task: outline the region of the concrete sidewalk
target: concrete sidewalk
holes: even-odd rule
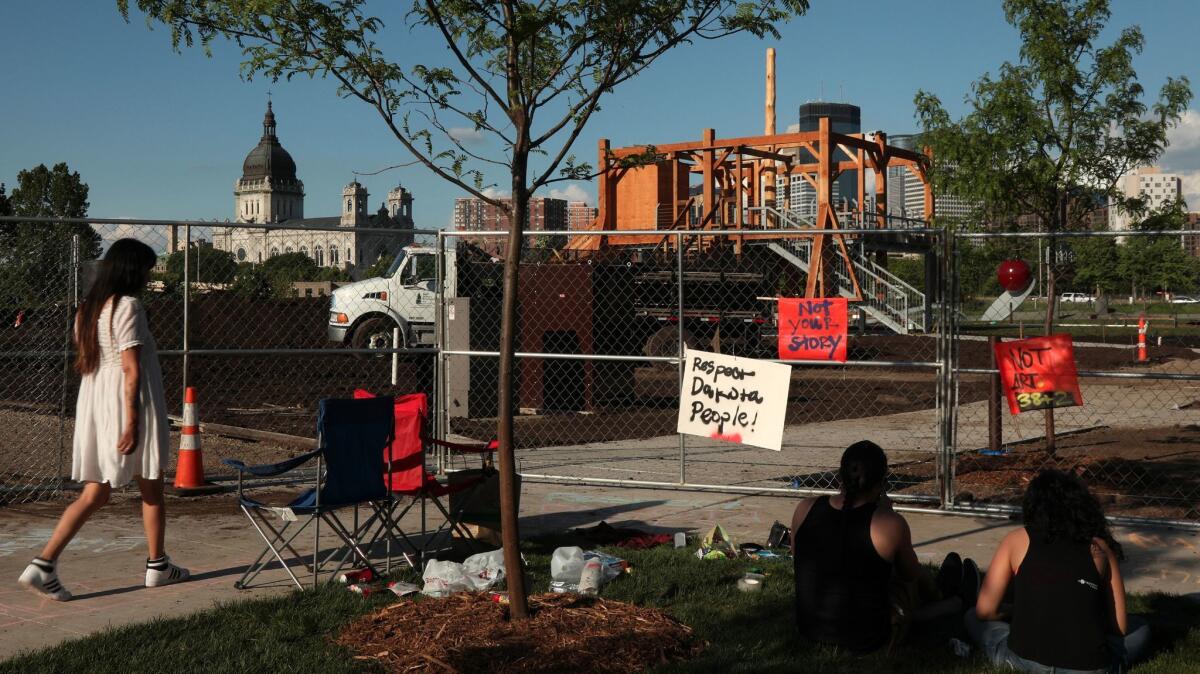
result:
[[[39,648],[115,626],[190,613],[226,601],[289,591],[292,586],[283,572],[272,568],[259,579],[272,581],[270,586],[238,592],[232,583],[262,546],[228,495],[169,501],[168,553],[193,572],[192,582],[151,590],[142,586],[146,550],[137,502],[130,496],[114,496],[113,502],[85,527],[60,560],[60,577],[77,598],[65,604],[44,600],[21,589],[14,581],[31,558],[39,552],[63,507],[62,502],[0,508],[0,660],[26,649]],[[784,498],[676,491],[526,483],[522,495],[522,534],[526,536],[604,522],[662,531],[699,531],[720,522],[736,540],[763,542],[773,521],[789,522],[795,500]],[[1190,532],[1144,529],[1120,529],[1116,534],[1126,550],[1126,582],[1132,592],[1159,591],[1200,597],[1200,536]],[[955,516],[904,513],[912,527],[915,545],[922,560],[936,562],[953,549],[986,565],[998,540],[1015,525],[1007,520]],[[311,536],[304,534],[298,544],[301,552],[311,549]],[[406,531],[418,522],[415,513],[405,520]],[[322,545],[333,545],[334,538],[322,536]]]

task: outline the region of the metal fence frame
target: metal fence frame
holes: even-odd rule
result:
[[[959,294],[956,258],[959,243],[990,239],[1047,237],[1040,232],[956,232],[941,228],[907,228],[904,233],[927,235],[934,243],[941,283],[927,301],[933,302],[933,357],[926,361],[864,360],[846,362],[845,367],[864,368],[914,369],[933,372],[936,427],[936,496],[892,494],[903,508],[959,515],[1009,517],[1019,508],[1001,504],[980,507],[957,501],[956,469],[959,452],[959,387],[962,376],[994,374],[995,369],[960,366],[961,322],[958,310]],[[406,233],[436,241],[435,344],[425,347],[376,350],[288,348],[242,349],[194,348],[191,339],[191,286],[189,256],[185,256],[181,349],[163,349],[159,355],[182,358],[183,383],[186,387],[192,358],[208,356],[257,356],[350,355],[362,352],[390,354],[393,365],[401,355],[426,354],[434,359],[433,431],[439,439],[451,435],[448,397],[448,359],[455,357],[499,358],[499,351],[448,348],[447,343],[446,257],[455,248],[454,243],[466,237],[508,237],[508,231],[450,231],[419,229],[405,230],[357,228],[360,232],[392,235]],[[549,471],[522,471],[522,478],[529,481],[789,496],[834,492],[832,488],[750,486],[689,479],[688,438],[678,434],[678,480],[618,479],[562,474]],[[234,227],[259,230],[295,230],[285,224],[267,224],[172,220],[20,218],[0,218],[0,223],[30,222],[183,228],[185,246],[191,239],[194,227]],[[685,245],[691,237],[737,236],[754,232],[738,229],[680,230],[645,230],[606,232],[602,236],[652,236],[669,238],[675,245],[676,310],[681,317],[686,310],[684,293]],[[603,362],[660,363],[674,367],[682,374],[685,321],[678,320],[677,354],[669,356],[654,356],[577,353],[516,352],[515,357]],[[69,412],[65,385],[59,407],[58,475],[52,484],[36,487],[41,494],[52,495],[64,488],[65,421]],[[1200,374],[1145,373],[1086,370],[1080,376],[1100,378],[1200,382]],[[1192,230],[1143,231],[1062,232],[1053,236],[1064,239],[1085,236],[1199,236]],[[1200,521],[1130,517],[1112,517],[1119,522],[1200,528]],[[30,354],[63,359],[63,378],[69,377],[69,342],[64,340],[63,349]],[[73,249],[68,293],[78,304],[78,251]],[[597,236],[593,231],[527,231],[526,236]],[[879,236],[882,231],[877,228],[838,230],[843,235]],[[823,361],[777,361],[793,365],[821,367],[842,365]],[[450,466],[447,456],[435,455],[436,468],[443,471]],[[310,227],[309,231],[346,231],[337,227]],[[18,358],[19,351],[0,355]]]

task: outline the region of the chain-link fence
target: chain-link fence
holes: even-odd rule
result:
[[[823,262],[827,295],[852,297],[848,362],[789,362],[792,371],[782,451],[778,453],[675,433],[683,347],[774,360],[777,348],[776,297],[804,295],[814,253],[813,234],[780,225],[764,230],[528,232],[522,241],[513,397],[519,469],[526,479],[790,494],[833,489],[840,451],[856,440],[871,439],[887,449],[892,466],[890,491],[896,498],[953,508],[1001,510],[1016,506],[1027,481],[1043,466],[1073,470],[1087,480],[1113,515],[1195,523],[1199,519],[1200,375],[1200,303],[1187,293],[1196,282],[1193,233],[952,234],[932,229],[847,229],[826,238]],[[9,374],[0,384],[0,411],[10,431],[0,445],[0,498],[11,503],[49,495],[69,482],[76,376],[72,371],[71,321],[98,254],[119,237],[139,238],[161,254],[144,301],[162,362],[170,410],[178,413],[185,385],[197,390],[208,476],[227,476],[221,458],[274,461],[312,446],[317,400],[363,389],[386,394],[426,392],[433,402],[435,434],[486,441],[495,436],[505,233],[416,231],[358,226],[115,221],[18,223],[6,220],[25,247],[5,259],[0,284],[0,362]],[[990,340],[1044,334],[1048,293],[1055,301],[1051,330],[1073,336],[1085,405],[1055,410],[1051,435],[1043,411],[1010,415],[998,393]],[[998,264],[1007,259],[1026,260],[1034,280],[1007,294],[994,279]],[[1148,317],[1146,361],[1138,361],[1138,323]]]
[[[317,401],[324,397],[349,396],[359,388],[382,394],[424,392],[432,397],[436,354],[432,326],[437,301],[434,233],[381,227],[340,227],[337,222],[296,227],[206,222],[20,222],[8,218],[0,226],[17,229],[33,264],[6,259],[0,279],[0,302],[6,320],[0,341],[0,361],[7,373],[0,385],[0,412],[9,431],[0,443],[0,501],[17,502],[48,496],[69,483],[74,411],[79,379],[72,370],[71,324],[79,300],[87,294],[98,257],[117,239],[133,238],[148,244],[160,256],[142,300],[162,368],[168,407],[177,425],[185,387],[193,387],[198,395],[206,476],[219,479],[231,473],[221,459],[238,458],[257,463],[272,462],[301,452],[313,446]],[[408,255],[424,244],[425,256]],[[172,448],[179,446],[177,432],[172,433]],[[425,315],[423,327],[413,324]]]
[[[966,234],[956,237],[955,374],[954,503],[962,507],[1016,507],[1030,478],[1041,468],[1057,468],[1078,474],[1100,498],[1109,515],[1195,522],[1200,516],[1200,303],[1191,292],[1197,284],[1196,233],[1120,232],[1090,231],[1055,235],[1022,233]],[[1032,337],[1052,333],[1071,335],[1084,405],[1013,415],[999,393],[1001,385],[989,341]],[[999,286],[995,271],[1005,259],[1029,269],[1029,286],[1009,293]],[[1139,358],[1139,324],[1144,325],[1145,348]]]
[[[781,493],[833,489],[841,451],[854,441],[871,437],[888,447],[893,462],[892,489],[899,499],[936,501],[941,497],[939,451],[943,444],[941,305],[923,302],[926,272],[937,278],[941,237],[935,231],[909,231],[902,236],[871,230],[845,230],[845,255],[827,235],[829,289],[839,295],[856,296],[848,363],[794,362],[782,451],[775,452],[676,433],[682,347],[764,359],[777,359],[776,297],[803,294],[814,237],[796,232],[609,232],[602,237],[584,232],[532,232],[525,237],[519,280],[518,356],[514,383],[519,467],[525,478],[648,486],[659,485]],[[454,434],[487,441],[495,432],[501,256],[508,242],[502,233],[448,232],[443,238],[449,267],[457,267],[457,289],[448,311],[446,427]],[[908,251],[908,280],[886,267],[887,251]]]

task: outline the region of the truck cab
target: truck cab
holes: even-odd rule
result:
[[[437,292],[437,250],[413,245],[401,250],[384,276],[366,279],[337,288],[332,293],[326,334],[330,341],[362,349],[410,348],[434,344]],[[447,255],[446,284],[447,295],[452,295],[454,272],[454,255]],[[393,336],[398,335],[399,341],[394,343]]]

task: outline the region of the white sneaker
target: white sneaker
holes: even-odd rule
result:
[[[148,561],[146,570],[145,587],[158,587],[186,581],[190,578],[190,572],[186,569],[171,563],[168,557],[164,555],[160,560]]]
[[[51,565],[51,570],[47,571],[44,566],[49,563],[40,561],[28,565],[18,580],[19,584],[33,592],[56,601],[69,601],[72,597],[71,593],[63,587],[57,575],[55,566]]]

